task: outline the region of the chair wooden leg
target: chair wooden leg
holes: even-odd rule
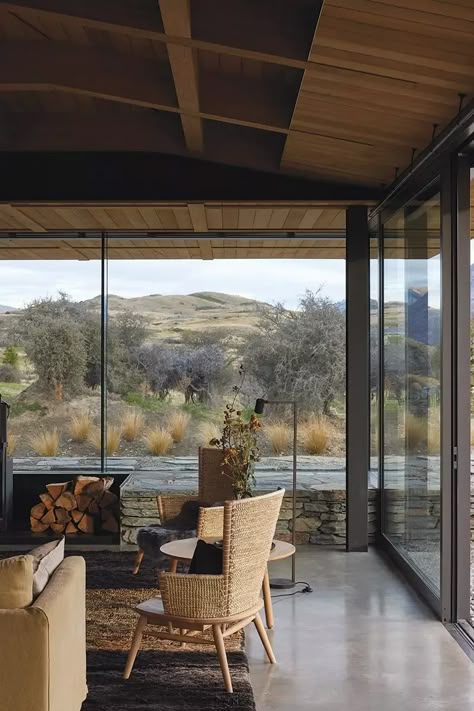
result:
[[[272,604],[269,576],[267,567],[264,578],[263,583],[263,593],[265,613],[266,624],[268,629],[272,629],[274,625],[273,609]]]
[[[139,549],[136,556],[135,563],[135,564],[132,572],[135,576],[139,571],[144,555],[144,551],[140,549]]]
[[[222,631],[220,625],[213,625],[212,628],[214,640],[222,673],[226,690],[229,693],[233,693],[232,683],[228,663]]]
[[[169,572],[174,573],[176,573],[177,569],[178,560],[176,559],[170,559],[169,566]]]
[[[254,623],[260,638],[264,647],[269,660],[272,663],[277,663],[269,640],[264,626],[262,621],[258,613],[257,614],[254,620]]]
[[[147,624],[147,618],[144,616],[140,616],[134,634],[131,646],[127,660],[123,676],[124,679],[129,679],[137,654],[139,650],[143,634],[144,629]]]

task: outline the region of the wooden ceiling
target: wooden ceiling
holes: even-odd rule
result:
[[[389,183],[459,110],[460,96],[474,94],[474,3],[470,0],[225,0],[15,0],[0,3],[0,151],[64,151],[121,150],[172,153],[275,172],[375,186]]]
[[[223,235],[211,234],[207,238],[190,235],[162,237],[142,237],[138,236],[112,237],[108,240],[108,258],[113,260],[120,259],[196,259],[200,260],[229,259],[345,259],[345,240],[342,236],[326,238],[276,236],[271,237],[260,235],[234,238]],[[28,237],[0,238],[0,260],[97,260],[101,258],[101,242],[100,238],[63,236],[52,237],[48,235],[44,237]]]

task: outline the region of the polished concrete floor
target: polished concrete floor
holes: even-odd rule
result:
[[[314,589],[314,593],[274,599],[275,627],[270,634],[278,665],[267,664],[259,641],[253,629],[247,633],[247,648],[258,711],[396,711],[472,711],[474,707],[474,664],[386,560],[375,551],[348,554],[342,551],[313,546],[299,549],[297,566],[298,580],[307,580]],[[271,574],[288,574],[288,560],[272,565]]]

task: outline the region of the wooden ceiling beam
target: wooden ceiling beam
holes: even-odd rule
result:
[[[226,45],[219,43],[167,34],[161,29],[157,29],[156,18],[153,24],[146,21],[146,13],[134,11],[134,2],[128,2],[126,8],[111,0],[107,0],[107,6],[94,0],[56,0],[15,0],[11,2],[0,1],[0,9],[4,8],[26,18],[33,23],[39,17],[46,19],[53,18],[60,22],[74,22],[86,27],[108,32],[140,37],[144,39],[196,49],[201,49],[220,54],[302,69],[306,68],[309,62],[291,57]]]
[[[157,62],[97,49],[84,52],[79,48],[62,43],[30,42],[3,42],[0,46],[0,92],[61,90],[139,107],[180,114],[186,117],[215,121],[277,133],[286,133],[287,129],[282,120],[282,105],[274,100],[265,110],[257,110],[257,120],[252,120],[252,105],[247,96],[267,96],[272,93],[262,81],[250,79],[236,84],[233,107],[238,107],[239,116],[232,116],[224,102],[219,106],[218,102],[208,103],[209,111],[195,111],[189,104],[178,106],[172,76],[166,67]],[[202,79],[206,86],[207,95],[213,95],[216,77],[203,75]]]
[[[179,106],[182,112],[181,119],[186,145],[191,154],[203,154],[204,146],[202,120],[198,115],[200,110],[199,99],[199,80],[196,54],[193,48],[170,43],[167,46],[169,59]],[[191,38],[191,15],[190,0],[159,0],[161,15],[166,35]]]

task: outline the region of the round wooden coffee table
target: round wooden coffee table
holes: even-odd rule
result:
[[[198,538],[188,538],[169,542],[161,546],[160,551],[170,559],[170,572],[176,572],[177,565],[178,561],[190,561],[193,557]],[[290,557],[295,553],[295,547],[290,543],[278,540],[274,540],[274,546],[270,552],[268,560],[269,563]],[[268,571],[268,567],[262,584],[266,622],[269,629],[273,628],[274,622],[273,612]],[[214,542],[220,539],[212,538],[204,538],[206,542]]]

